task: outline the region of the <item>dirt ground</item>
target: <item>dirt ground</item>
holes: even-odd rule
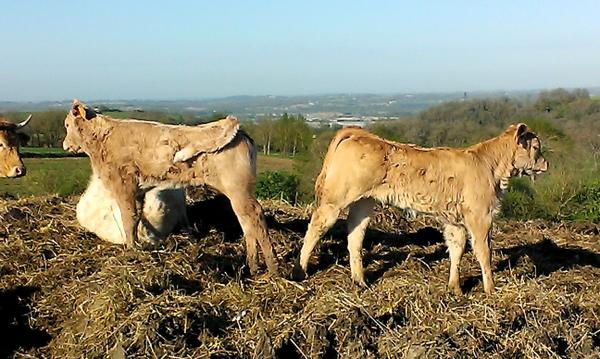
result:
[[[102,242],[79,228],[75,219],[76,198],[40,197],[20,200],[6,199],[0,205],[0,357],[108,358],[189,357],[371,358],[388,357],[423,358],[475,357],[496,358],[600,358],[600,227],[592,224],[561,224],[498,221],[493,231],[494,265],[497,290],[491,297],[483,294],[478,264],[469,250],[461,265],[465,295],[459,298],[446,292],[449,262],[443,240],[434,223],[426,219],[404,220],[399,211],[388,208],[378,210],[365,240],[364,261],[370,288],[358,288],[350,280],[343,219],[328,233],[313,256],[309,279],[300,283],[264,274],[250,278],[238,225],[225,201],[218,198],[195,204],[189,211],[198,233],[171,236],[159,250],[128,250]],[[279,202],[263,202],[270,226],[270,235],[287,279],[308,222],[309,208],[293,207]]]

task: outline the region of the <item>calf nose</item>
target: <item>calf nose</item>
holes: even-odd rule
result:
[[[26,174],[26,170],[25,167],[21,166],[14,168],[14,176],[16,177],[20,177],[25,175]]]

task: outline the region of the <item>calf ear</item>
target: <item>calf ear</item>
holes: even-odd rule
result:
[[[76,117],[86,118],[85,117],[85,107],[81,104],[77,102],[76,104],[74,101],[74,103],[71,110],[71,114]]]
[[[89,120],[94,118],[95,116],[96,118],[96,113],[92,110],[91,109],[87,109],[86,106],[77,99],[74,99],[73,102],[71,112],[73,116],[78,117]]]
[[[523,135],[528,132],[528,127],[527,125],[523,123],[520,123],[516,125],[515,137],[515,141],[518,143],[520,142]]]
[[[78,117],[80,117],[87,120],[90,120],[96,117],[96,113],[92,110],[91,109],[87,109],[84,105],[80,104],[78,104],[72,108],[72,112],[73,116]]]
[[[19,143],[20,146],[26,146],[30,139],[30,136],[24,133],[17,133],[17,136]]]

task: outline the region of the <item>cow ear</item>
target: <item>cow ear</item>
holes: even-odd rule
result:
[[[17,133],[17,136],[19,143],[20,146],[26,146],[30,139],[30,136],[24,133]]]
[[[523,135],[528,132],[528,127],[527,125],[523,123],[520,123],[516,125],[515,137],[515,141],[518,143],[520,142]]]

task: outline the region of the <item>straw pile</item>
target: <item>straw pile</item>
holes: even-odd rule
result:
[[[0,341],[0,357],[112,358],[185,357],[258,357],[262,358],[379,357],[433,358],[438,357],[600,357],[600,238],[598,225],[498,222],[493,233],[496,293],[488,298],[482,292],[478,265],[470,252],[466,253],[461,267],[466,295],[459,298],[445,292],[449,263],[441,235],[432,227],[436,224],[425,219],[406,221],[400,212],[389,208],[379,209],[365,240],[364,262],[370,289],[357,288],[350,280],[343,219],[325,236],[313,258],[309,280],[298,283],[265,275],[250,278],[246,267],[244,247],[230,212],[214,199],[192,207],[198,233],[173,235],[155,251],[129,250],[102,242],[79,228],[74,217],[77,198],[47,197],[2,201],[0,236],[0,330],[5,333]],[[270,225],[270,235],[287,276],[299,250],[310,210],[277,202],[264,202]]]

